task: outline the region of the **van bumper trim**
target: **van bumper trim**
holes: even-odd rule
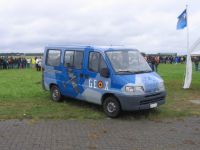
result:
[[[141,110],[146,109],[150,109],[150,105],[154,103],[157,103],[157,106],[161,105],[165,103],[166,92],[165,91],[163,92],[155,93],[144,95],[137,96],[133,96],[118,94],[116,96],[120,102],[122,110],[128,111]]]

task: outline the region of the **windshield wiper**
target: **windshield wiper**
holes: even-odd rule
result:
[[[121,71],[117,71],[117,73],[126,73],[133,74],[134,72],[127,70],[119,70]]]
[[[141,71],[136,71],[133,73],[137,74],[142,73],[148,73],[153,71],[150,70],[145,70]]]

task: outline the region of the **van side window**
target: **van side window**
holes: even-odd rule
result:
[[[73,67],[74,51],[65,51],[65,57],[63,58],[65,58],[64,62],[64,66],[67,67]]]
[[[99,63],[100,53],[96,52],[90,52],[89,55],[89,66],[88,66],[90,71],[97,72],[98,72],[99,67]]]
[[[75,51],[74,60],[74,67],[77,69],[81,69],[83,64],[83,52],[81,51]]]
[[[82,68],[83,60],[83,51],[65,51],[64,66],[67,67],[72,67],[76,69],[80,69]]]
[[[102,56],[101,56],[100,60],[99,73],[102,68],[107,68],[107,66]]]
[[[48,50],[47,55],[47,57],[46,64],[50,66],[59,66],[60,65],[61,51],[59,50]]]

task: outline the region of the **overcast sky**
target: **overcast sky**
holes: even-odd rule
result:
[[[150,0],[69,0],[0,0],[0,52],[42,52],[46,45],[86,44],[87,45],[123,45],[132,46],[144,52],[150,53],[165,52],[173,52],[186,53],[186,29],[182,30],[176,30],[177,18],[185,8],[186,3],[189,5],[189,22],[190,44],[191,44],[200,37],[200,1],[198,0]]]

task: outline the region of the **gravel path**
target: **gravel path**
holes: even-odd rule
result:
[[[138,120],[131,120],[107,119],[95,121],[96,120],[42,120],[38,121],[28,120],[14,120],[0,121],[0,150],[71,150],[78,149],[82,150],[86,149],[93,150],[97,149],[104,150],[167,150],[200,150],[200,118],[196,117],[188,118],[176,120],[154,121],[144,120],[146,119]]]

